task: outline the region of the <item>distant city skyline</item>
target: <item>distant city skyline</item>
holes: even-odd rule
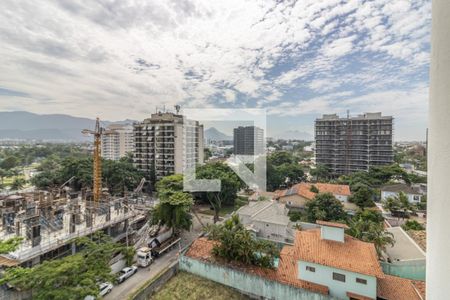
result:
[[[208,1],[192,0],[169,2],[99,1],[94,4],[87,0],[76,3],[68,0],[42,2],[5,0],[0,2],[0,54],[2,61],[0,76],[0,111],[27,111],[42,114],[60,113],[89,118],[100,117],[105,120],[146,119],[158,107],[172,108],[174,104],[194,108],[266,108],[268,112],[268,136],[296,130],[313,134],[314,118],[334,113],[344,116],[349,109],[352,115],[367,112],[381,112],[394,117],[394,140],[425,140],[427,124],[428,102],[431,0],[405,1],[401,0],[297,1]]]

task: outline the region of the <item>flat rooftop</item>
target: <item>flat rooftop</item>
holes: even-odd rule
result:
[[[389,244],[386,248],[386,252],[392,262],[398,261],[419,260],[425,260],[426,254],[414,241],[401,227],[393,227],[385,229],[392,233],[396,242],[392,248]]]

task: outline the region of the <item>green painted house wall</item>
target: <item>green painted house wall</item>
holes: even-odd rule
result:
[[[330,296],[314,293],[310,291],[293,287],[289,285],[282,284],[278,282],[270,280],[233,269],[215,264],[205,262],[184,256],[180,256],[179,263],[179,269],[197,275],[233,288],[240,291],[245,294],[253,296],[263,297],[267,299],[282,300],[323,300],[338,299]]]
[[[385,262],[380,262],[384,273],[387,274],[404,278],[416,280],[426,280],[426,264],[425,260],[413,260],[411,261],[403,261],[391,263]]]

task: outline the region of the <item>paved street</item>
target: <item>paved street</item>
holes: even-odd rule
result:
[[[178,253],[180,249],[176,248],[167,253],[161,257],[157,258],[148,268],[139,268],[137,273],[121,284],[114,286],[110,294],[106,295],[103,299],[110,300],[126,300],[131,294],[142,286],[146,282],[155,276],[165,268],[178,259]],[[193,217],[193,229],[189,232],[182,233],[181,248],[191,243],[195,239],[197,238],[198,234],[202,232],[202,227],[196,217]],[[211,224],[212,222],[212,217],[200,214],[198,215],[204,225]]]
[[[128,299],[128,296],[132,294],[136,290],[151,278],[157,275],[161,271],[168,266],[177,259],[178,249],[174,249],[163,256],[155,260],[149,267],[145,268],[139,268],[137,273],[121,284],[114,286],[113,290],[103,299],[110,300],[117,300]]]

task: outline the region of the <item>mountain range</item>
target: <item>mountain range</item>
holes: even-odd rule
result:
[[[213,127],[206,129],[204,132],[204,136],[206,140],[213,141],[229,141],[233,139],[233,137],[229,136],[218,130],[214,127]]]
[[[0,139],[40,140],[57,141],[66,141],[77,142],[90,140],[91,138],[83,136],[81,130],[86,129],[93,129],[95,125],[95,120],[87,118],[78,117],[62,114],[47,114],[43,115],[22,111],[14,111],[12,112],[0,112]],[[107,126],[112,123],[132,123],[132,120],[126,120],[117,122],[105,121],[101,121],[102,126]]]
[[[77,142],[86,141],[90,141],[91,137],[86,137],[82,135],[81,130],[86,129],[93,129],[95,125],[95,119],[76,117],[64,114],[38,114],[22,111],[14,111],[12,112],[0,112],[0,139],[37,140]],[[275,134],[272,138],[283,139],[313,140],[313,136],[307,132],[295,130],[290,130]],[[204,131],[205,139],[216,141],[230,141],[234,138],[225,134],[214,127],[210,127]],[[127,124],[131,124],[136,121],[127,119],[122,121],[101,121],[102,126],[105,127],[113,123]]]

